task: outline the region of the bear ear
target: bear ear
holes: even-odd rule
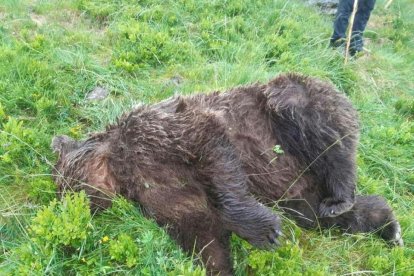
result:
[[[59,135],[61,136],[57,136],[53,137],[51,144],[51,148],[53,151],[53,152],[61,154],[65,146],[66,145],[71,142],[73,142],[73,139],[65,135]]]
[[[175,113],[180,113],[184,112],[187,108],[187,104],[183,98],[179,97],[178,100],[179,100],[177,105]]]

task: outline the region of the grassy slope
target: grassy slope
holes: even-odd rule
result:
[[[46,271],[58,274],[64,272],[90,273],[139,271],[143,274],[197,274],[201,273],[154,224],[139,217],[139,212],[120,199],[113,208],[103,215],[90,219],[69,203],[83,204],[74,199],[42,211],[31,221],[37,210],[54,198],[54,186],[50,179],[50,164],[55,158],[48,147],[53,134],[63,133],[79,138],[92,131],[101,129],[124,110],[139,102],[155,102],[177,93],[188,94],[197,91],[219,90],[259,80],[264,82],[279,72],[295,71],[332,81],[339,89],[346,92],[360,112],[362,133],[359,155],[359,191],[366,194],[376,193],[385,196],[395,209],[402,226],[406,247],[390,249],[372,235],[339,235],[333,231],[303,231],[286,220],[287,239],[277,252],[257,251],[235,237],[233,243],[236,272],[242,276],[248,273],[273,274],[282,271],[292,274],[341,274],[352,273],[413,275],[414,271],[414,198],[414,87],[413,16],[408,13],[414,6],[409,0],[396,1],[388,11],[383,9],[385,1],[379,1],[367,31],[371,54],[344,65],[341,53],[326,48],[331,30],[331,19],[320,15],[313,9],[294,1],[252,1],[248,5],[237,1],[140,1],[138,5],[125,0],[110,1],[96,0],[46,1],[4,0],[0,3],[0,232],[2,250],[0,270],[40,273]],[[112,91],[107,99],[97,102],[86,101],[84,96],[98,84]],[[74,233],[72,237],[67,237],[49,225],[55,225]],[[66,224],[62,217],[72,218],[75,222]],[[182,80],[177,84],[174,77]]]

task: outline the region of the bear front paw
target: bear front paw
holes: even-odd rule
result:
[[[322,217],[335,217],[340,215],[348,211],[353,207],[354,203],[354,201],[348,200],[339,200],[332,198],[324,198],[320,204],[319,209],[319,216]]]
[[[251,235],[243,237],[251,244],[256,247],[263,249],[270,249],[279,246],[280,242],[278,240],[279,237],[283,236],[280,226],[280,221],[278,217],[276,217],[271,221],[259,222],[251,228]]]

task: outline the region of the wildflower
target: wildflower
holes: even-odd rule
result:
[[[108,236],[104,236],[101,241],[103,242],[101,243],[105,243],[109,241],[109,237]]]

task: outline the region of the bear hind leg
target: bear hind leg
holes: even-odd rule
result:
[[[311,78],[291,74],[280,76],[269,83],[268,87],[264,93],[267,98],[267,106],[270,116],[272,129],[277,141],[285,151],[302,161],[305,168],[309,168],[313,173],[323,189],[324,193],[318,211],[320,217],[334,217],[350,210],[354,203],[354,197],[356,178],[356,169],[355,160],[359,131],[358,121],[356,112],[349,101],[328,84]]]
[[[352,233],[375,233],[392,245],[403,246],[401,228],[392,211],[391,207],[386,203],[385,199],[379,196],[356,196],[354,205],[349,211],[335,217],[318,217],[318,207],[320,199],[317,193],[309,193],[306,198],[294,199],[289,199],[279,202],[278,205],[282,210],[295,220],[299,226],[307,229],[316,228],[321,228],[328,229],[333,227],[337,227],[345,232]]]
[[[379,196],[357,196],[355,203],[351,210],[337,217],[321,218],[320,221],[321,226],[325,228],[338,227],[346,232],[353,233],[375,233],[388,242],[393,245],[403,246],[403,242],[400,224],[399,224],[394,215],[390,206],[386,203],[385,199]]]

